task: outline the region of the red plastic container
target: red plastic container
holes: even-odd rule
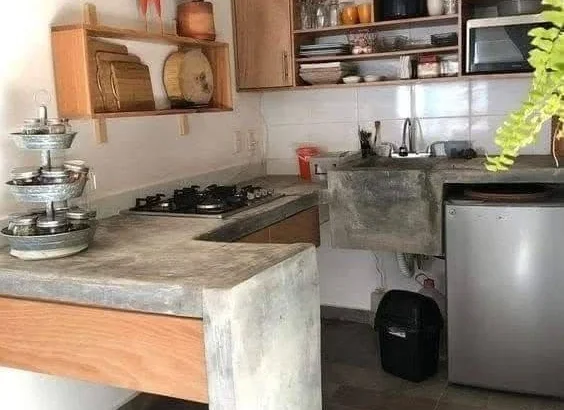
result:
[[[320,148],[313,146],[305,146],[297,149],[296,151],[298,158],[300,177],[305,180],[311,181],[310,160],[311,156],[312,157],[320,154]]]

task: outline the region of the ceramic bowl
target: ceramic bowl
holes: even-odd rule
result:
[[[353,84],[361,82],[362,78],[358,76],[348,76],[343,78],[343,82],[346,84]]]
[[[375,82],[379,81],[379,76],[373,75],[368,75],[364,76],[364,81],[368,83]]]

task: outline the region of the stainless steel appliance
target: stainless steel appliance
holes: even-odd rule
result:
[[[211,185],[205,188],[194,185],[193,186],[175,190],[173,196],[167,199],[163,193],[136,199],[136,206],[126,212],[130,213],[157,216],[174,216],[208,218],[225,218],[235,214],[273,201],[285,195],[273,192],[273,190],[251,185],[240,187],[233,185],[226,186],[220,185]]]
[[[509,391],[564,397],[564,253],[562,246],[564,239],[564,200],[541,196],[534,201],[515,203],[500,196],[494,203],[483,199],[472,200],[467,198],[449,201],[445,204],[445,225],[447,272],[449,376],[450,382]]]
[[[540,14],[531,14],[513,16],[473,19],[467,20],[466,69],[467,73],[521,72],[533,71],[527,60],[532,47],[530,43],[531,39],[527,34],[532,28],[542,25],[548,25]]]

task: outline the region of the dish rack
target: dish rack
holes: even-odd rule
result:
[[[92,174],[82,161],[67,161],[64,168],[70,178],[48,183],[39,177],[23,182],[14,178],[6,183],[13,196],[21,203],[44,203],[46,208],[12,215],[10,225],[0,231],[9,244],[11,255],[24,260],[41,260],[65,257],[76,254],[88,248],[94,237],[96,227],[95,212],[68,207],[69,201],[82,196],[85,187]],[[71,132],[68,128],[55,133],[34,133],[34,129],[12,134],[12,139],[20,149],[41,151],[41,167],[39,171],[52,169],[51,150],[65,150],[70,148],[77,133]],[[31,228],[25,233],[15,230],[16,220],[22,221],[23,217],[37,222],[40,218],[46,226],[50,222],[63,221],[63,227],[56,230],[39,229],[39,222],[30,224]],[[40,115],[36,122],[43,130],[48,130],[47,109],[43,104],[39,109]],[[71,215],[79,220],[71,223]]]

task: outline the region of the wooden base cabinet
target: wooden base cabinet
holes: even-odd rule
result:
[[[320,246],[319,208],[315,206],[277,223],[253,233],[240,239],[239,242],[252,243],[273,243],[280,244],[303,243],[311,243]]]
[[[237,90],[251,90],[255,89],[289,87],[293,85],[294,72],[293,63],[291,8],[290,0],[276,0],[272,1],[258,0],[233,0],[233,6]]]

